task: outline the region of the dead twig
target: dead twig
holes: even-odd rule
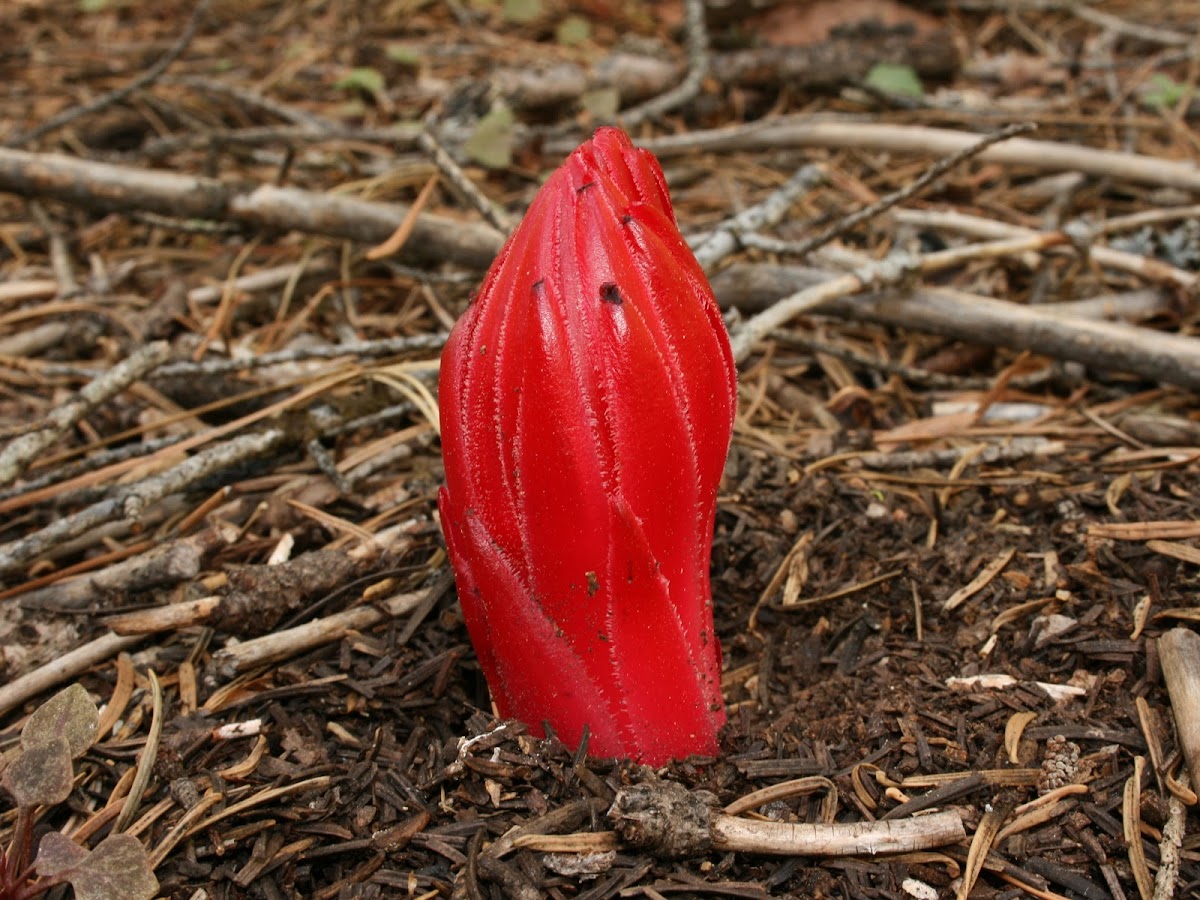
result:
[[[660,137],[645,141],[644,145],[663,158],[700,151],[740,151],[787,147],[855,148],[861,150],[943,155],[959,152],[977,142],[978,135],[967,132],[921,126],[854,121],[841,117],[784,116],[760,122]],[[1188,162],[1048,141],[1014,138],[986,148],[978,157],[981,161],[1052,171],[1077,171],[1094,176],[1200,192],[1200,168]]]
[[[1115,219],[1097,226],[1075,227],[1069,224],[1061,230],[1070,237],[1073,248],[1077,250],[1082,246],[1090,260],[1096,264],[1174,286],[1193,293],[1200,285],[1200,274],[1183,270],[1160,260],[1103,246],[1091,246],[1092,234],[1105,234],[1124,229],[1128,225],[1124,220]],[[954,211],[898,209],[891,214],[896,222],[915,227],[947,230],[991,240],[1033,235],[1039,232],[1032,229]]]
[[[413,149],[421,131],[419,126],[399,125],[384,129],[351,127],[335,123],[328,128],[316,128],[309,124],[257,126],[231,129],[219,129],[154,138],[146,142],[140,151],[150,160],[157,161],[182,151],[193,149],[249,148],[277,144],[289,146],[338,142],[362,142],[397,151]]]
[[[82,160],[57,154],[37,154],[0,147],[0,190],[28,197],[46,197],[86,207],[127,212],[146,210],[164,215],[242,223],[263,230],[277,229],[294,230],[375,245],[387,239],[403,223],[409,208],[402,204],[383,204],[299,189],[264,185],[249,188],[208,178]],[[419,259],[453,263],[479,269],[488,267],[503,240],[491,227],[428,214],[419,215],[402,255]]]
[[[834,296],[815,308],[822,314],[928,331],[958,339],[1030,351],[1055,358],[1075,361],[1107,372],[1120,371],[1200,390],[1200,343],[1194,338],[1121,323],[1095,321],[1056,313],[1052,306],[1029,307],[951,289],[918,288],[910,293],[887,291],[849,296]],[[733,267],[714,278],[714,289],[719,299],[738,293],[739,270]],[[855,276],[829,276],[849,279]]]
[[[638,106],[619,114],[619,119],[625,127],[631,129],[644,122],[649,121],[680,107],[692,100],[699,92],[710,65],[709,43],[704,0],[685,0],[685,30],[688,61],[688,69],[684,80],[676,87]]]
[[[215,358],[196,362],[182,361],[164,366],[155,374],[160,378],[204,376],[251,370],[310,360],[331,360],[344,358],[363,359],[383,357],[419,351],[439,350],[448,338],[444,332],[367,341],[359,341],[290,349],[233,359]]]
[[[92,667],[139,643],[144,637],[140,635],[122,636],[109,632],[0,687],[0,715],[5,715],[27,701],[49,689],[78,676]]]
[[[113,496],[97,502],[73,514],[65,516],[22,538],[0,546],[0,573],[8,573],[43,554],[60,542],[76,537],[100,525],[118,519],[138,519],[149,505],[227,467],[265,453],[282,443],[287,434],[283,429],[273,427],[234,438],[206,449],[163,472],[121,489]]]
[[[75,464],[58,464],[50,471],[36,478],[27,478],[17,486],[0,491],[0,504],[27,493],[44,489],[52,485],[110,465],[152,454],[184,440],[183,435],[173,435],[168,437],[153,439],[95,452]]]
[[[228,677],[256,666],[280,661],[339,639],[349,631],[365,629],[385,620],[409,613],[426,601],[429,593],[441,594],[450,586],[450,578],[443,577],[432,587],[425,591],[398,594],[371,606],[358,607],[328,616],[305,624],[226,647],[216,652],[213,659],[217,671]]]
[[[214,527],[157,547],[104,568],[27,593],[19,601],[22,609],[64,611],[89,606],[105,595],[126,594],[180,583],[196,577],[200,572],[205,559],[218,549],[231,543],[237,536],[237,530],[231,526]]]
[[[960,265],[970,260],[1012,256],[1065,243],[1067,239],[1063,234],[1035,235],[1028,237],[977,244],[919,256],[901,251],[877,262],[867,260],[852,273],[835,277],[786,297],[742,324],[732,336],[734,360],[741,363],[749,357],[754,345],[777,327],[797,316],[815,309],[832,300],[856,293],[869,287],[894,286],[917,274],[928,274]]]
[[[936,162],[910,183],[862,209],[842,218],[817,234],[798,242],[792,252],[804,256],[899,204],[921,193],[945,174],[965,162],[981,154],[989,147],[1035,129],[1036,125],[1032,123],[1015,123],[985,135],[977,141]]]
[[[1051,441],[1039,436],[1006,438],[1002,443],[989,443],[981,451],[977,445],[920,451],[900,451],[892,453],[870,452],[849,457],[866,468],[879,471],[911,471],[924,468],[941,468],[952,467],[965,461],[971,466],[980,466],[1014,462],[1026,459],[1051,457],[1062,452],[1066,446],[1060,442]]]
[[[43,422],[34,425],[29,432],[13,440],[0,453],[0,486],[15,480],[23,469],[56,441],[90,411],[146,375],[169,358],[169,345],[165,342],[156,342],[141,347],[127,358],[100,375],[79,391],[75,398],[53,409]]]
[[[505,236],[511,231],[512,225],[504,211],[490,201],[472,181],[442,146],[434,134],[427,129],[421,132],[417,137],[417,144],[430,158],[455,191],[481,214],[484,218],[500,235]]]
[[[959,813],[947,811],[909,819],[854,823],[788,823],[754,820],[715,811],[711,805],[712,795],[689,791],[676,782],[639,783],[619,790],[608,815],[623,842],[665,858],[688,857],[715,850],[797,856],[837,856],[907,852],[955,843],[966,836]],[[555,839],[530,835],[514,842],[516,846],[550,848],[543,843]],[[601,835],[562,836],[595,838]]]
[[[1069,7],[1075,16],[1109,31],[1145,42],[1184,47],[1194,44],[1195,39],[1194,35],[1172,30],[1127,21],[1114,15],[1079,4],[1071,4]]]
[[[760,202],[720,224],[694,248],[694,254],[703,269],[710,270],[723,259],[739,248],[743,234],[778,224],[788,213],[793,203],[801,196],[814,188],[826,176],[820,166],[806,165],[793,174],[786,182]]]
[[[128,84],[109,92],[82,106],[69,108],[27,132],[10,136],[3,144],[8,147],[19,147],[32,142],[79,119],[118,104],[136,92],[149,86],[165,72],[186,50],[195,36],[207,13],[212,0],[199,0],[187,25],[181,35],[168,51],[148,69]]]

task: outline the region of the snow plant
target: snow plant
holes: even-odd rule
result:
[[[439,394],[446,479],[438,504],[466,624],[499,714],[521,720],[537,735],[545,721],[564,742],[577,747],[587,728],[591,754],[630,757],[650,764],[718,750],[717,731],[726,719],[720,686],[721,653],[714,631],[709,569],[717,490],[731,438],[737,396],[736,373],[726,330],[708,282],[678,229],[661,167],[650,152],[634,147],[622,130],[602,127],[551,175],[486,275],[477,296],[453,329],[442,357]]]

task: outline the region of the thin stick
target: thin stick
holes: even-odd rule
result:
[[[413,147],[420,132],[420,125],[402,125],[398,123],[387,128],[350,127],[338,124],[322,129],[307,124],[256,126],[241,128],[221,129],[159,137],[148,140],[141,148],[141,153],[150,160],[159,161],[177,152],[195,148],[225,148],[256,147],[269,144],[283,144],[290,146],[339,142],[360,142],[377,144],[394,151],[408,150]]]
[[[1195,41],[1194,35],[1167,29],[1129,22],[1116,16],[1078,4],[1070,4],[1069,7],[1074,15],[1106,30],[1147,42],[1164,44],[1170,46],[1189,46]]]
[[[900,853],[924,850],[957,842],[966,836],[962,820],[957,812],[946,811],[917,817],[897,820],[825,824],[817,823],[787,823],[750,819],[722,814],[712,815],[707,836],[714,850],[785,856],[822,856],[826,857],[871,856],[881,853]],[[512,840],[513,848],[560,853],[588,853],[619,849],[621,844],[619,831],[603,831],[568,834],[526,834]],[[706,848],[688,846],[698,854]]]
[[[313,648],[338,640],[349,631],[368,628],[386,619],[400,616],[412,611],[427,599],[428,592],[442,592],[449,584],[448,579],[443,579],[426,591],[398,594],[376,605],[353,608],[305,624],[225,647],[214,654],[214,662],[219,672],[228,677],[256,666],[287,659]]]
[[[149,505],[221,469],[265,453],[283,441],[286,435],[282,428],[269,428],[262,431],[239,436],[206,449],[163,472],[121,490],[114,496],[97,502],[71,515],[55,520],[41,529],[23,538],[0,546],[0,573],[10,571],[34,559],[62,541],[74,538],[98,526],[120,518],[137,519]]]
[[[919,194],[945,174],[966,161],[980,155],[990,146],[1036,129],[1035,123],[1013,123],[988,134],[977,141],[937,161],[911,183],[854,213],[844,217],[817,234],[798,242],[794,251],[802,257],[893,207]]]
[[[488,199],[459,166],[430,131],[426,130],[417,135],[417,143],[429,156],[439,171],[459,194],[469,203],[502,235],[506,235],[512,230],[512,225],[505,213]]]
[[[1066,243],[1067,239],[1062,233],[1036,234],[1030,236],[977,244],[915,257],[902,251],[878,262],[868,262],[852,273],[836,277],[788,296],[743,323],[732,339],[735,362],[742,362],[749,356],[754,344],[787,321],[837,298],[852,294],[871,286],[898,285],[914,273],[928,274],[959,265],[969,260],[1007,257]]]
[[[33,426],[29,432],[15,439],[0,452],[0,485],[8,484],[17,478],[21,471],[99,404],[112,397],[166,361],[170,352],[168,343],[160,341],[146,345],[83,387],[73,399],[53,409],[43,422]]]
[[[711,806],[711,795],[691,791],[674,781],[645,781],[620,788],[607,816],[623,842],[658,856],[679,857],[699,855],[712,849],[793,856],[839,856],[905,852],[926,849],[962,840],[966,834],[960,814],[951,810],[910,818],[868,822],[833,823],[786,823],[743,818],[716,811]]]
[[[808,115],[789,115],[746,125],[694,131],[647,140],[641,143],[662,158],[699,151],[722,152],[784,148],[817,147],[937,155],[951,154],[977,142],[977,134],[940,128],[847,120],[843,117],[815,117]],[[1139,154],[1016,137],[985,149],[979,157],[982,161],[1052,171],[1078,171],[1084,174],[1200,192],[1200,168],[1192,163]]]
[[[217,358],[196,362],[182,361],[165,366],[156,373],[156,377],[167,378],[216,375],[309,360],[328,360],[346,357],[358,359],[397,355],[414,351],[439,350],[444,345],[448,334],[435,333],[366,341],[357,341],[276,351],[243,358]],[[44,374],[53,375],[54,371],[48,368]]]
[[[688,70],[684,80],[676,87],[640,105],[619,114],[620,121],[628,129],[637,125],[656,118],[687,103],[697,95],[710,67],[709,41],[705,17],[705,0],[685,0],[685,30],[687,42]]]
[[[693,252],[704,270],[709,270],[720,261],[740,247],[741,234],[755,231],[778,224],[786,216],[796,199],[816,186],[825,176],[823,169],[815,165],[805,165],[782,185],[762,201],[720,224]]]
[[[227,97],[243,105],[264,111],[282,120],[315,132],[336,132],[344,127],[340,123],[311,113],[298,107],[278,102],[255,90],[246,88],[230,82],[201,77],[183,75],[164,78],[162,83],[182,85],[197,90]],[[363,133],[396,134],[394,125],[386,129],[363,130]]]
[[[198,533],[171,542],[153,541],[151,549],[102,568],[25,593],[19,602],[22,609],[61,611],[82,608],[107,596],[116,597],[151,588],[162,588],[195,578],[200,572],[205,558],[217,550],[233,542],[239,533],[236,527],[226,523],[219,523]],[[169,607],[153,607],[153,612]]]
[[[40,154],[0,147],[0,190],[28,197],[48,197],[76,205],[118,211],[150,211],[174,217],[233,222],[259,229],[281,228],[372,244],[380,243],[393,233],[409,212],[406,204],[374,202],[294,188],[263,184],[255,187],[191,175],[83,160],[60,154]],[[424,213],[419,216],[402,256],[486,268],[502,245],[502,236],[489,226]]]
[[[76,120],[119,103],[137,91],[146,88],[162,75],[187,49],[198,30],[212,0],[199,0],[186,28],[171,48],[152,66],[128,84],[109,92],[82,106],[67,109],[26,133],[18,133],[4,142],[5,146],[18,147],[29,143]]]
[[[1032,229],[954,211],[899,209],[891,213],[895,221],[911,226],[949,230],[985,239],[1000,239],[1040,233]],[[1200,275],[1173,266],[1161,260],[1104,246],[1088,246],[1085,251],[1089,259],[1096,264],[1136,275],[1140,277],[1173,285],[1188,291],[1195,291],[1200,285]],[[1094,232],[1104,234],[1122,229],[1125,220],[1115,219],[1097,226]],[[1079,230],[1068,225],[1062,230],[1071,232],[1073,241]]]
[[[900,853],[927,849],[957,842],[966,836],[960,815],[952,810],[906,819],[869,822],[825,824],[811,823],[796,824],[754,820],[724,815],[715,816],[711,824],[713,847],[718,850],[793,856],[873,856],[879,853]]]
[[[76,677],[92,667],[133,646],[143,640],[142,635],[122,636],[109,632],[0,687],[0,716],[5,715],[28,700],[61,683]]]
[[[166,447],[179,443],[184,439],[182,435],[172,435],[104,450],[100,450],[72,465],[57,465],[47,474],[25,480],[18,486],[0,491],[0,503],[22,495],[115,463],[150,455]],[[44,467],[64,458],[68,454],[61,454],[56,457],[44,458],[40,461]]]

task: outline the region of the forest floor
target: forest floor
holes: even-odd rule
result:
[[[75,792],[38,822],[95,846],[117,815],[150,852],[162,897],[540,897],[1130,897],[1200,896],[1200,837],[1183,738],[1200,661],[1189,660],[1200,554],[1200,364],[1195,300],[1200,279],[1200,23],[1194,1],[1073,3],[713,0],[661,0],[316,0],[137,4],[127,0],[9,0],[0,6],[0,388],[0,748],[13,758],[25,718],[58,688],[78,680],[102,708],[99,740],[76,764]],[[718,506],[712,577],[728,719],[719,756],[649,769],[580,753],[495,720],[453,590],[435,505],[442,477],[434,377],[445,334],[544,177],[600,123],[616,120],[663,161],[681,227],[705,263],[740,355],[740,408]],[[965,836],[900,853],[740,852],[719,846],[674,860],[613,836],[607,813],[618,790],[658,781],[710,792],[748,824],[916,822],[930,810],[957,815]],[[996,129],[1025,122],[1037,128],[981,145]],[[0,845],[16,820],[0,795]],[[919,178],[958,152],[963,157],[926,185]],[[846,218],[907,187],[892,207]],[[788,297],[788,314],[755,320]]]

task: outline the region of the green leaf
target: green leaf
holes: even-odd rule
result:
[[[420,48],[400,43],[391,43],[386,50],[386,56],[391,61],[406,66],[414,67],[420,64],[422,58]]]
[[[385,83],[382,74],[374,68],[366,67],[358,67],[353,69],[336,83],[335,87],[346,90],[360,91],[374,97],[383,93],[385,89]]]
[[[95,741],[99,720],[97,708],[83,687],[77,683],[64,689],[49,699],[30,716],[21,733],[21,743],[26,749],[62,737],[66,741],[71,758],[79,758]]]
[[[907,97],[920,98],[924,96],[924,90],[918,75],[912,67],[904,64],[876,63],[866,76],[866,84],[884,93]]]
[[[81,12],[90,14],[100,12],[104,10],[108,7],[108,0],[79,0],[78,7]]]
[[[573,46],[587,41],[591,35],[591,29],[589,21],[577,15],[570,15],[561,21],[556,30],[556,38],[559,43],[568,46]]]
[[[511,166],[515,137],[514,132],[515,118],[511,110],[502,104],[497,104],[477,124],[473,132],[463,145],[463,150],[468,158],[489,168],[499,169]]]
[[[1161,73],[1153,73],[1150,78],[1150,86],[1143,95],[1142,100],[1149,107],[1153,109],[1165,109],[1175,106],[1184,96],[1186,89],[1186,85],[1178,83],[1168,76]]]
[[[525,24],[536,20],[542,15],[543,9],[541,0],[503,0],[503,17],[505,21],[517,24]]]
[[[581,97],[581,106],[597,120],[603,122],[610,122],[614,120],[620,107],[620,96],[618,90],[612,87],[608,87],[587,91]]]

